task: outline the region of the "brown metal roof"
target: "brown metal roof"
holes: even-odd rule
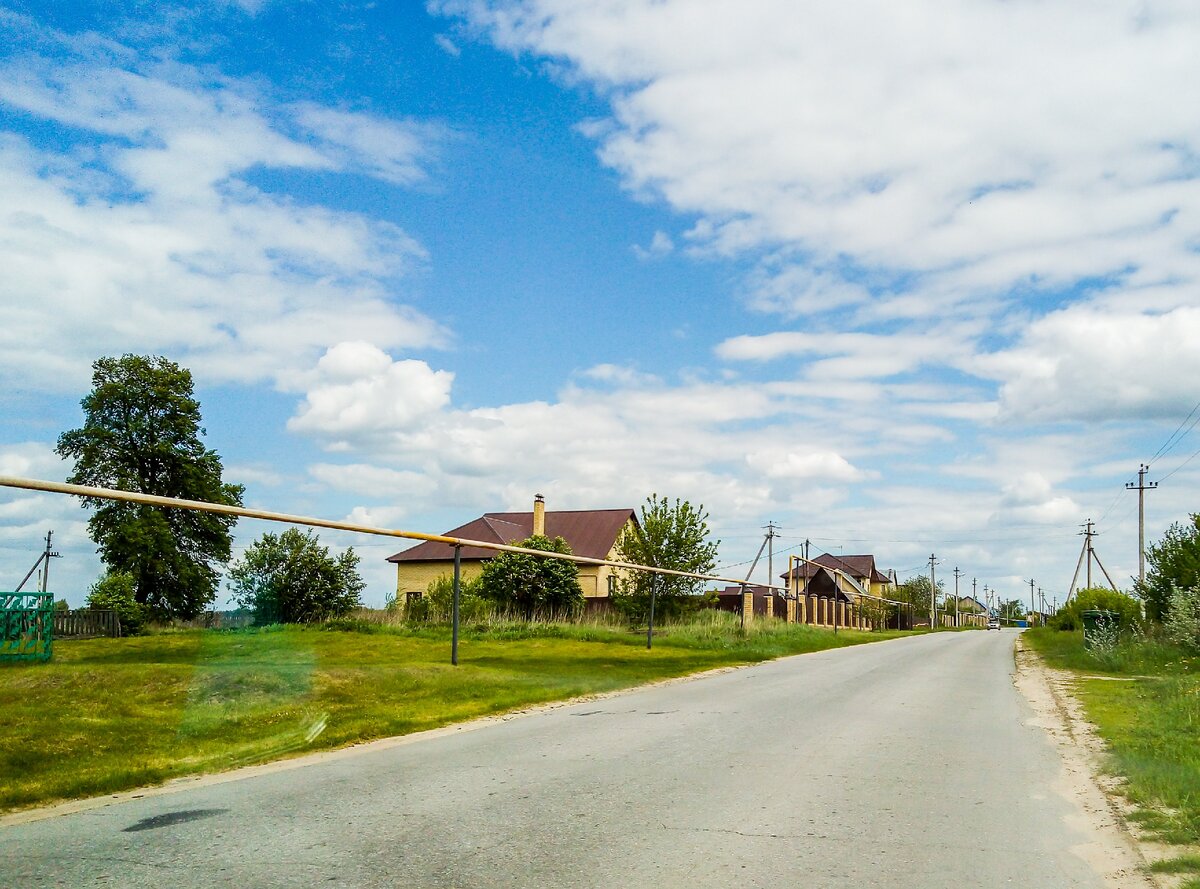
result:
[[[854,577],[865,577],[875,583],[887,583],[890,579],[876,569],[874,557],[869,554],[861,554],[840,556],[824,553],[814,558],[808,563],[802,563],[790,572],[780,575],[786,580],[791,580],[797,577],[806,580],[812,577],[818,569],[817,565],[840,570]]]
[[[610,509],[605,510],[551,511],[545,513],[546,534],[550,537],[564,537],[575,555],[599,559],[607,558],[621,531],[631,519],[637,523],[634,509]],[[507,544],[526,539],[532,534],[533,512],[488,513],[464,525],[446,532],[445,536]],[[453,561],[453,547],[448,544],[427,541],[388,557],[387,561],[394,563],[416,561]],[[495,557],[495,551],[478,547],[463,546],[462,559],[481,560]]]

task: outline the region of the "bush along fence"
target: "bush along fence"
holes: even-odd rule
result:
[[[518,546],[396,529],[379,528],[341,521],[286,514],[225,504],[160,496],[127,491],[15,477],[0,476],[0,487],[6,487],[188,510],[389,537],[443,543],[454,547],[453,601],[451,663],[457,665],[461,583],[461,550],[463,546],[479,547],[498,552],[518,553],[542,558],[567,560],[580,564],[607,566],[618,569],[732,584],[743,592],[742,622],[755,619],[754,594],[746,580],[546,551]],[[802,615],[800,622],[837,629],[862,620],[863,608],[846,611],[845,596],[838,594],[810,605],[807,600],[801,603],[799,594],[781,586],[758,585],[757,589],[765,591],[772,597],[772,604],[763,606],[774,616],[774,598],[782,598],[786,615]],[[897,614],[903,616],[904,604],[867,595],[859,595],[850,599],[868,600],[897,606]],[[652,596],[647,634],[647,648],[651,647],[654,633],[654,600]],[[840,569],[826,569],[839,583],[854,584]],[[866,628],[883,625],[881,621],[868,620]],[[898,615],[897,625],[904,629],[904,619]],[[911,628],[911,611],[907,624]]]

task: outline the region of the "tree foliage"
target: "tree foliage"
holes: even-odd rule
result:
[[[334,558],[313,532],[290,528],[279,535],[267,533],[250,546],[229,571],[231,587],[238,602],[253,611],[255,623],[259,625],[278,623],[305,623],[343,616],[361,604],[360,595],[365,586],[358,572],[359,558],[352,547]]]
[[[133,576],[129,573],[110,570],[100,577],[90,589],[86,601],[86,606],[91,609],[110,610],[116,612],[121,628],[122,635],[134,635],[140,632],[146,622],[147,608],[136,600],[136,590]]]
[[[917,621],[928,621],[930,617],[930,577],[926,575],[917,575],[909,578],[897,586],[894,596],[896,600],[906,603],[910,606],[913,619]],[[945,586],[944,581],[937,581],[939,609],[945,598]]]
[[[501,610],[513,612],[531,620],[536,616],[549,617],[564,617],[576,614],[583,607],[583,593],[578,581],[578,565],[568,560],[543,558],[526,554],[505,552],[484,563],[479,580],[479,594]],[[572,554],[571,546],[561,537],[552,538],[542,535],[535,535],[512,545],[550,552]]]
[[[1186,590],[1200,585],[1200,514],[1193,514],[1187,523],[1175,523],[1167,531],[1161,540],[1147,548],[1146,557],[1149,566],[1144,583],[1135,586],[1135,591],[1145,603],[1147,617],[1157,621],[1163,621],[1169,612],[1171,599],[1175,589]]]
[[[1192,653],[1200,653],[1200,587],[1194,586],[1185,589],[1174,588],[1171,595],[1164,624],[1164,631],[1169,639]]]
[[[410,621],[419,622],[446,623],[452,620],[453,610],[453,579],[451,575],[442,575],[431,582],[423,596],[403,603],[405,617]],[[464,578],[460,580],[460,596],[459,609],[461,622],[466,623],[483,620],[491,609],[492,603],[481,594],[480,577]]]
[[[1001,602],[997,608],[1000,618],[1008,620],[1021,620],[1026,618],[1026,612],[1023,600],[1019,599],[1012,599]]]
[[[203,446],[200,407],[194,396],[191,372],[164,358],[129,355],[97,359],[93,366],[93,389],[82,401],[84,424],[59,436],[57,453],[76,462],[69,483],[240,506],[243,487],[222,482],[222,463],[217,453]],[[108,569],[132,576],[136,600],[160,617],[193,617],[215,598],[219,567],[229,560],[234,517],[83,497],[83,507],[94,510],[88,528]]]
[[[1141,622],[1142,610],[1138,600],[1124,593],[1107,588],[1087,588],[1078,591],[1073,597],[1071,602],[1059,609],[1051,623],[1055,628],[1066,631],[1083,628],[1082,612],[1088,610],[1100,610],[1113,612],[1118,615],[1117,624],[1120,629],[1127,629]]]
[[[639,523],[625,527],[618,539],[615,549],[618,560],[643,565],[700,574],[714,571],[720,540],[709,540],[708,514],[702,505],[693,506],[688,500],[660,498],[656,493],[650,495],[642,506]],[[617,581],[616,604],[634,620],[643,620],[648,614],[651,594],[656,584],[656,612],[668,617],[683,610],[703,592],[706,581],[694,578],[638,572],[630,572]]]

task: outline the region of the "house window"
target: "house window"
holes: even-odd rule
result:
[[[611,574],[607,576],[607,588],[609,596],[613,596],[616,591],[616,579],[614,575]]]
[[[409,604],[422,598],[422,591],[408,591],[406,594],[406,604]]]

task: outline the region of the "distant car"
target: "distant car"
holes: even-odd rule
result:
[[[994,617],[993,617],[988,620],[987,627],[988,630],[998,630],[1001,628],[999,619]]]

